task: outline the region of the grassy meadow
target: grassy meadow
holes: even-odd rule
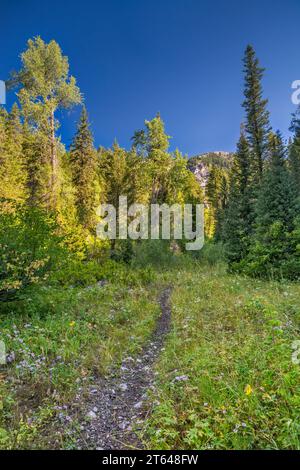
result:
[[[12,358],[10,363],[1,369],[0,447],[5,448],[72,448],[79,423],[73,422],[68,410],[77,394],[93,383],[94,378],[105,374],[112,368],[117,367],[126,355],[137,356],[153,329],[159,313],[158,296],[164,286],[172,285],[172,326],[156,367],[156,390],[151,403],[151,411],[144,424],[141,436],[146,448],[168,449],[299,449],[300,428],[298,421],[300,402],[300,367],[292,362],[292,342],[299,338],[300,302],[300,287],[296,284],[264,281],[228,274],[224,265],[213,260],[211,251],[207,250],[207,259],[196,260],[186,255],[176,255],[164,267],[150,266],[131,268],[110,261],[106,273],[103,266],[97,271],[93,263],[84,267],[85,276],[77,270],[76,276],[87,285],[77,285],[76,280],[66,273],[58,279],[27,294],[24,300],[9,303],[1,314],[2,334]]]

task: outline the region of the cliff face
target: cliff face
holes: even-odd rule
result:
[[[218,152],[210,152],[198,155],[189,159],[188,165],[190,170],[194,173],[202,188],[205,190],[212,167],[216,167],[225,170],[225,172],[230,170],[232,163],[234,154],[229,152],[220,151]]]

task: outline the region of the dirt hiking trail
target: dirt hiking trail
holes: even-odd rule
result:
[[[81,427],[81,433],[77,443],[79,449],[97,449],[101,450],[120,449],[143,449],[143,445],[135,432],[142,428],[143,421],[149,412],[149,404],[147,409],[146,403],[148,391],[154,390],[154,365],[163,347],[166,335],[170,331],[171,319],[171,310],[170,303],[171,287],[167,287],[163,291],[159,299],[161,314],[158,319],[150,340],[146,344],[137,358],[125,357],[119,370],[113,371],[109,377],[100,379],[90,387],[88,400],[82,407],[86,418]]]

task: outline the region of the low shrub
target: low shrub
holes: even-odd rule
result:
[[[45,281],[51,271],[59,269],[61,262],[67,258],[67,253],[62,244],[62,238],[56,235],[57,227],[54,221],[40,210],[35,208],[27,208],[21,207],[16,211],[0,214],[0,301],[6,301],[18,298],[27,286]]]
[[[175,263],[178,256],[171,251],[170,244],[169,240],[145,240],[136,244],[134,248],[134,256],[132,262],[132,267],[142,267],[149,266],[165,268],[171,266]]]
[[[224,246],[220,243],[209,242],[205,243],[202,249],[198,251],[195,251],[191,252],[191,255],[202,263],[204,264],[208,264],[213,266],[225,261]]]
[[[107,260],[103,263],[99,263],[95,261],[90,261],[84,262],[74,259],[58,272],[53,273],[50,280],[51,284],[67,287],[71,286],[76,287],[87,287],[95,285],[98,281],[108,281],[114,283],[133,285],[142,285],[151,282],[155,279],[155,272],[149,267],[142,269],[129,268],[126,264],[112,260]]]

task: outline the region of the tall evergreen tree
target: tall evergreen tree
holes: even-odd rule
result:
[[[244,94],[245,98],[243,103],[246,113],[246,124],[245,128],[251,152],[251,171],[253,175],[253,183],[258,184],[262,179],[264,163],[267,155],[268,145],[268,135],[270,131],[269,116],[267,109],[268,100],[262,98],[263,93],[261,81],[263,76],[264,69],[260,67],[258,59],[252,46],[248,44],[243,61],[245,77]]]
[[[85,107],[83,107],[77,131],[70,149],[70,158],[72,178],[75,189],[75,203],[77,210],[79,222],[86,228],[93,232],[96,227],[96,209],[100,199],[100,183],[97,168],[97,155],[93,143],[93,137],[89,125],[87,113]]]
[[[264,174],[256,205],[256,226],[251,248],[248,257],[245,262],[247,271],[253,274],[270,276],[282,274],[285,263],[294,255],[291,243],[291,237],[295,227],[295,221],[298,211],[295,188],[287,167],[286,158],[286,151],[279,133],[270,136],[270,160]]]
[[[293,224],[296,213],[295,188],[288,171],[286,159],[286,150],[279,132],[270,136],[270,159],[263,178],[263,183],[260,189],[259,195],[256,206],[256,235],[264,237],[266,232],[266,228],[270,227],[274,222],[281,221],[288,232],[293,228]]]
[[[253,212],[251,203],[250,174],[251,176],[250,165],[250,151],[248,142],[242,130],[238,144],[230,177],[230,187],[228,205],[225,212],[223,225],[222,236],[225,243],[227,256],[228,260],[231,265],[237,265],[247,253],[251,235],[253,222]]]
[[[229,180],[227,172],[221,171],[220,185],[219,194],[217,207],[215,213],[215,230],[214,237],[215,241],[222,241],[222,233],[224,222],[224,215],[228,204],[229,192]]]
[[[213,165],[211,165],[207,182],[205,190],[205,197],[207,204],[205,215],[205,225],[206,235],[209,239],[213,239],[215,234],[216,226],[216,213],[218,206],[218,199],[220,187],[221,174],[220,169]]]
[[[258,59],[252,46],[248,45],[246,49],[243,61],[245,78],[244,91],[245,98],[243,104],[246,113],[245,126],[245,133],[242,129],[231,177],[231,186],[228,205],[224,222],[224,231],[223,235],[226,239],[227,254],[229,262],[236,265],[247,255],[251,236],[254,230],[255,210],[255,204],[262,182],[266,162],[269,152],[269,137],[270,133],[269,114],[267,107],[268,100],[263,99],[262,81],[264,69],[260,67]]]
[[[289,147],[289,165],[293,180],[296,186],[297,192],[300,198],[300,119],[296,113],[293,117],[292,122],[290,129],[294,134],[294,138]]]

